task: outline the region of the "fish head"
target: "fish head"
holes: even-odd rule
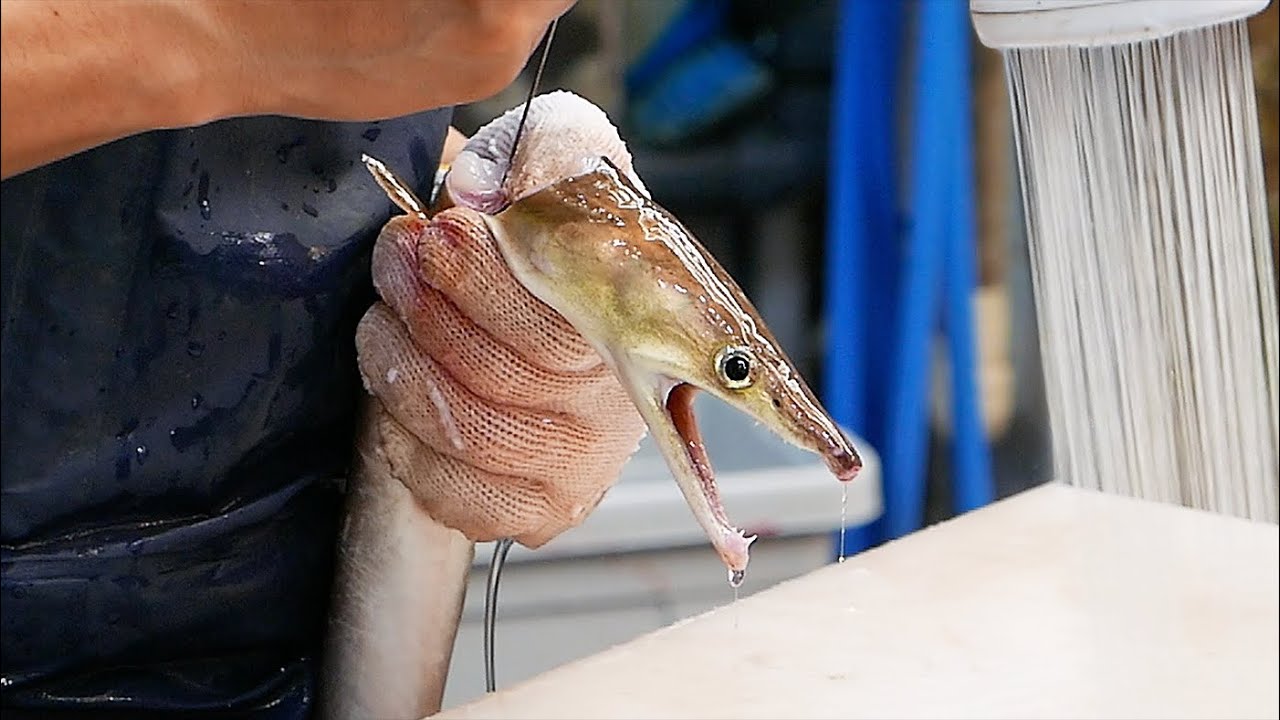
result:
[[[566,178],[519,199],[487,220],[509,265],[529,291],[565,316],[609,363],[631,395],[692,510],[731,573],[731,579],[742,579],[751,541],[726,516],[693,410],[695,394],[705,391],[741,411],[788,442],[819,455],[838,480],[851,481],[861,469],[861,458],[805,381],[744,292],[693,234],[606,156],[591,171]]]
[[[838,480],[851,481],[861,469],[861,457],[812,392],[742,289],[684,225],[654,201],[635,171],[629,151],[603,110],[577,95],[560,91],[534,97],[527,116],[519,105],[477,131],[455,159],[443,183],[450,202],[482,213],[509,268],[533,295],[563,315],[612,368],[639,410],[691,509],[735,581],[742,580],[752,540],[728,521],[694,412],[694,399],[700,390],[721,399],[792,444],[818,454]],[[515,140],[521,117],[527,120],[522,138]]]

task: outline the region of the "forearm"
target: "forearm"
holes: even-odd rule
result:
[[[112,140],[146,130],[195,124],[236,112],[231,103],[233,79],[219,76],[219,65],[208,60],[216,55],[215,37],[199,3],[148,0],[5,0],[0,6],[3,16],[1,49],[3,60],[2,112],[0,116],[1,176],[7,177]]]

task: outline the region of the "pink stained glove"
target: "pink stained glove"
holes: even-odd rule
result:
[[[598,504],[646,433],[646,427],[624,388],[598,354],[564,318],[525,289],[509,269],[478,208],[494,213],[493,199],[515,199],[583,171],[603,155],[631,174],[632,158],[605,114],[593,105],[567,93],[551,93],[533,106],[513,166],[504,173],[520,111],[517,107],[480,129],[455,158],[447,186],[457,204],[425,220],[409,215],[389,221],[375,245],[372,273],[382,299],[361,320],[356,339],[365,386],[377,398],[372,416],[390,472],[403,483],[434,519],[478,542],[510,537],[534,549],[579,523]]]
[[[608,367],[566,320],[535,298],[511,275],[478,212],[454,207],[426,221],[406,216],[393,219],[384,229],[374,250],[373,273],[381,299],[361,320],[356,339],[366,388],[378,398],[375,418],[392,474],[408,487],[432,518],[478,542],[508,537],[536,548],[578,523],[597,505],[645,434],[643,421]]]

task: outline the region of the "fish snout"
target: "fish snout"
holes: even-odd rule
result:
[[[857,476],[862,467],[862,461],[860,456],[849,441],[838,430],[836,436],[829,438],[821,454],[830,471],[842,482],[852,481]]]

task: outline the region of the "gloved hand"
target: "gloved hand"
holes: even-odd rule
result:
[[[645,425],[610,368],[566,320],[527,291],[512,275],[479,212],[459,205],[425,220],[410,216],[395,217],[384,229],[373,252],[373,279],[382,300],[369,310],[358,328],[356,340],[365,387],[375,396],[374,421],[391,474],[407,486],[432,518],[478,542],[508,537],[535,548],[580,522],[601,499],[645,434]],[[557,164],[558,159],[606,155],[629,170],[630,158],[617,137],[567,136],[556,120],[532,114],[503,195],[516,199],[578,169],[580,158]],[[491,147],[490,140],[510,132],[515,116],[504,116],[480,131],[467,148]],[[479,159],[465,149],[458,161],[473,170]]]

